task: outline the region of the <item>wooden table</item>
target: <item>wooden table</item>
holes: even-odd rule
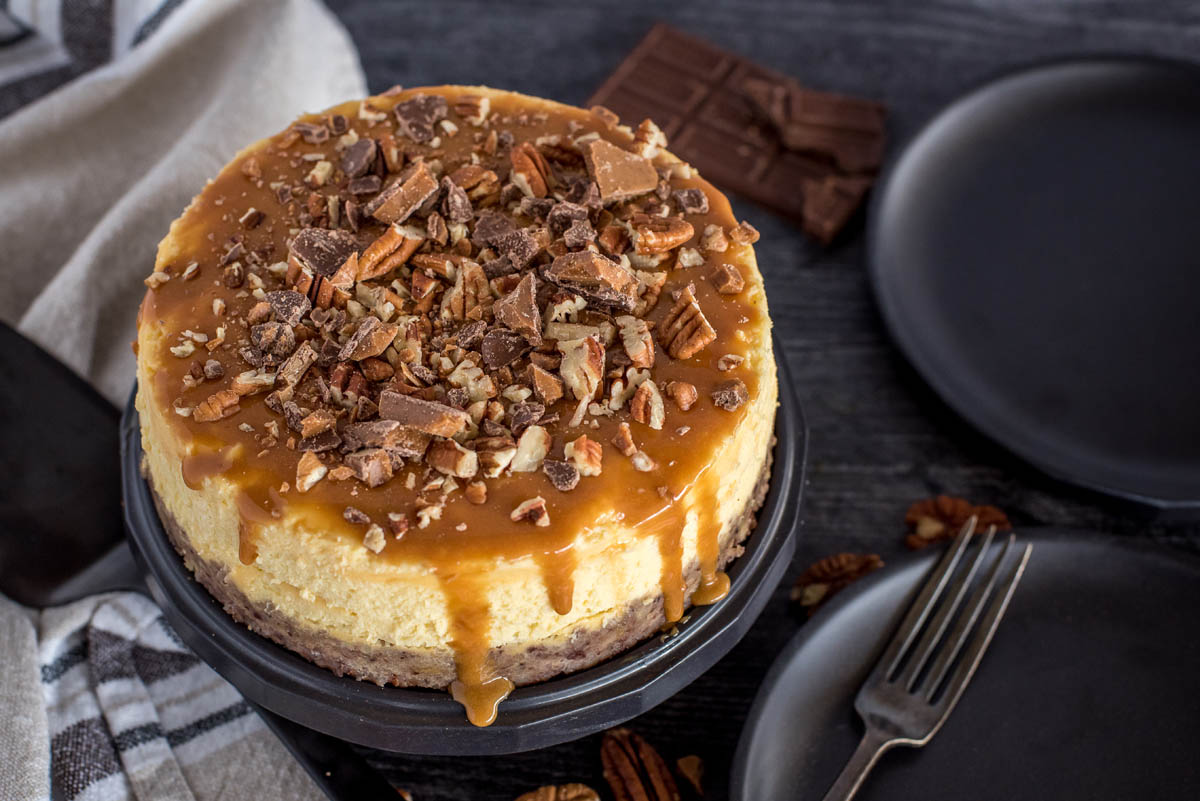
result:
[[[1005,0],[973,6],[933,0],[721,3],[716,0],[635,4],[613,0],[588,4],[454,0],[416,4],[352,0],[329,0],[359,47],[372,92],[397,84],[482,83],[580,104],[656,21],[664,20],[817,86],[880,99],[890,106],[894,142],[903,142],[942,104],[1001,69],[1052,56],[1099,51],[1145,52],[1192,59],[1200,52],[1200,10],[1191,2],[1074,2],[1051,6],[1039,0]],[[735,197],[735,210],[763,232],[758,251],[772,313],[811,429],[810,458],[799,544],[792,575],[820,556],[844,550],[881,553],[885,560],[904,554],[902,516],[912,500],[945,492],[1003,508],[1018,527],[1052,524],[1151,538],[1200,551],[1200,524],[1168,524],[1043,477],[973,432],[924,385],[890,343],[875,309],[863,267],[864,252],[861,217],[831,250],[812,244],[790,223]],[[707,799],[727,798],[729,766],[747,710],[772,659],[805,620],[788,602],[789,577],[744,641],[710,672],[668,702],[629,724],[660,748],[667,760],[694,753],[705,759]],[[369,754],[397,786],[409,789],[418,801],[509,799],[543,784],[584,780],[607,796],[595,736],[551,749],[500,758],[438,758]]]

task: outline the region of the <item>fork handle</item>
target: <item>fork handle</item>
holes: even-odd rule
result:
[[[877,729],[868,727],[857,748],[840,774],[824,797],[822,801],[850,801],[857,793],[869,772],[883,753],[895,744],[895,740]]]

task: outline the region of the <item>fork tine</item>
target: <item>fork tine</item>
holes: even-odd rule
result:
[[[1010,535],[988,578],[986,586],[978,593],[971,607],[955,627],[950,647],[944,648],[931,671],[925,698],[931,700],[946,677],[958,654],[970,637],[970,643],[961,661],[950,676],[944,696],[938,705],[944,709],[943,716],[948,715],[973,675],[1022,577],[1032,550],[1032,544],[1027,544],[1003,581],[998,584],[1001,567],[1005,561],[1009,550],[1015,543],[1015,535]],[[991,601],[980,621],[979,616],[990,597]]]
[[[969,593],[975,576],[988,554],[995,532],[995,527],[990,525],[977,551],[966,570],[959,570],[948,592],[947,599],[938,608],[933,620],[925,627],[910,659],[897,679],[904,686],[906,691],[911,692],[920,677],[921,672],[940,643],[955,614]]]
[[[879,676],[886,680],[893,674],[902,657],[907,651],[939,598],[974,532],[976,519],[973,515],[962,528],[913,602],[873,672],[872,678]]]

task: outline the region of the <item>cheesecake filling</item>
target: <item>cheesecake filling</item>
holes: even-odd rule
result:
[[[566,621],[578,610],[577,576],[598,548],[652,544],[660,565],[658,583],[667,624],[680,620],[687,604],[717,603],[730,589],[720,562],[766,458],[776,394],[766,303],[751,248],[757,232],[735,219],[724,197],[666,151],[665,136],[648,120],[631,130],[600,109],[587,111],[466,86],[391,92],[309,116],[239,155],[194,201],[163,242],[139,317],[139,400],[151,474],[174,459],[185,492],[219,496],[236,517],[234,583],[242,571],[262,570],[267,533],[295,532],[297,561],[320,541],[344,554],[325,571],[410,572],[441,593],[446,630],[430,633],[429,648],[449,644],[456,668],[449,689],[476,725],[488,725],[514,683],[490,662],[497,623],[489,572],[495,564],[532,563],[550,609]],[[173,447],[150,441],[150,414]],[[317,585],[288,588],[300,597],[321,595]],[[689,590],[686,573],[694,559],[699,583]],[[732,515],[721,499],[743,504]]]

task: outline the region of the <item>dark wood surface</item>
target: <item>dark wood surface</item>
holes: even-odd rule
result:
[[[1071,53],[1136,52],[1195,59],[1200,51],[1200,5],[1193,2],[1042,2],[1038,0],[999,0],[989,3],[909,2],[770,2],[568,3],[456,1],[414,3],[329,0],[359,47],[372,92],[397,84],[482,83],[581,104],[655,21],[664,20],[817,86],[883,100],[891,110],[892,154],[940,105],[1006,67]],[[838,551],[870,551],[892,559],[904,553],[901,518],[912,500],[943,492],[1001,506],[1018,526],[1057,525],[1153,539],[1200,551],[1200,525],[1163,521],[1041,476],[971,431],[926,388],[889,341],[874,306],[865,275],[862,216],[833,248],[822,249],[773,213],[735,198],[735,210],[763,232],[758,251],[772,312],[810,427],[810,462],[794,568],[750,633],[726,659],[679,695],[631,723],[669,758],[698,753],[705,760],[707,799],[727,798],[730,763],[747,710],[772,659],[804,622],[786,600],[792,576],[814,559]],[[435,758],[369,754],[397,786],[409,789],[418,801],[510,799],[542,784],[584,780],[609,796],[600,774],[597,736],[547,750],[502,758]]]

